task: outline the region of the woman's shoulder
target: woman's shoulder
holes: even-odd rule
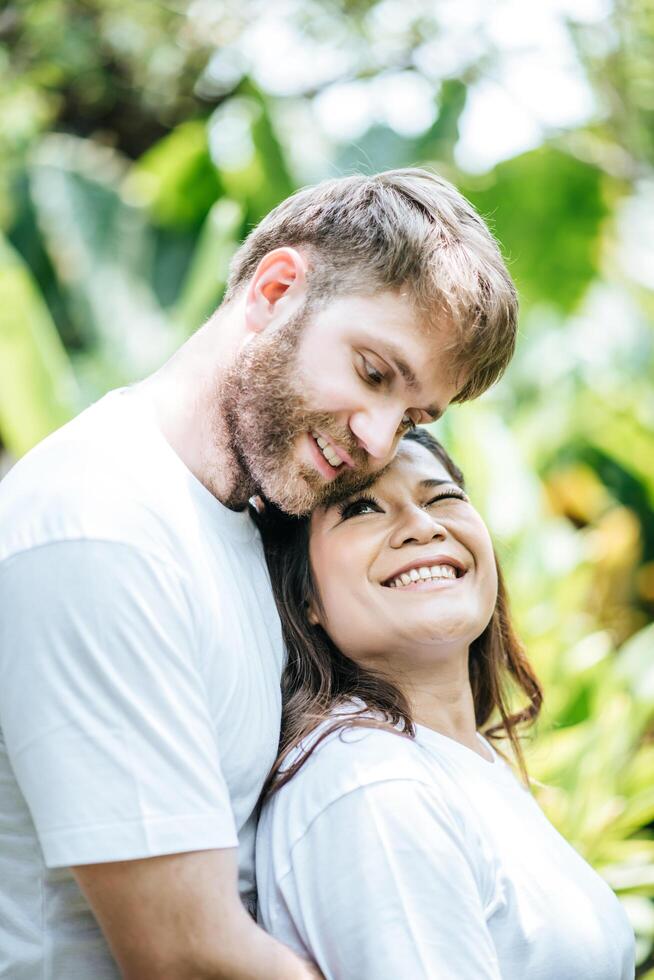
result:
[[[361,714],[347,708],[336,710],[295,747],[286,760],[284,771],[292,767],[305,755],[305,760],[294,775],[274,794],[264,810],[274,807],[278,815],[282,810],[290,818],[291,814],[300,818],[304,825],[341,797],[379,783],[401,780],[432,786],[434,779],[433,768],[421,747],[412,736],[392,727],[371,713]]]

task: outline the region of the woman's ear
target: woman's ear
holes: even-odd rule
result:
[[[313,600],[307,604],[307,618],[309,623],[313,626],[320,625],[320,620],[316,609]]]

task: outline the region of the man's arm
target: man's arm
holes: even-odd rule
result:
[[[17,784],[28,807],[46,867],[72,867],[125,974],[131,980],[219,977],[310,977],[310,968],[256,927],[239,904],[236,881],[236,831],[204,680],[196,667],[197,628],[186,581],[175,564],[121,543],[71,540],[51,543],[22,553],[0,564],[0,714],[3,736]]]
[[[98,920],[125,980],[296,980],[312,980],[321,976],[316,969],[258,927],[242,906],[237,893],[237,853],[235,849],[220,849],[162,856],[147,859],[80,866],[72,869]]]

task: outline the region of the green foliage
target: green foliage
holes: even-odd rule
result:
[[[551,147],[542,147],[499,165],[477,185],[466,188],[467,196],[488,221],[506,254],[524,304],[548,303],[566,313],[575,307],[598,272],[601,225],[608,213],[603,185],[607,178],[597,168]]]
[[[415,158],[424,161],[446,161],[451,164],[452,153],[459,135],[459,119],[465,107],[467,95],[467,86],[458,79],[447,79],[442,84],[438,99],[438,113],[432,126],[421,136],[415,142]]]
[[[148,212],[154,224],[179,228],[196,228],[206,216],[211,205],[223,193],[218,174],[210,159],[207,138],[206,120],[193,120],[181,124],[146,152],[133,167],[129,179],[129,188],[136,197],[147,202]]]
[[[172,318],[181,327],[183,336],[190,334],[215,308],[223,292],[227,279],[229,263],[239,243],[239,235],[243,222],[243,208],[238,203],[224,197],[213,206],[200,233],[191,264],[172,312]]]
[[[74,415],[81,405],[72,368],[53,322],[28,269],[8,243],[0,237],[0,428],[5,444],[17,457]]]

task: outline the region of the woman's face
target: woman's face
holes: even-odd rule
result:
[[[310,522],[310,558],[314,579],[323,604],[323,612],[311,608],[311,621],[320,623],[341,651],[363,666],[408,668],[413,663],[423,666],[467,651],[469,644],[483,632],[494,610],[497,593],[497,573],[491,542],[485,524],[439,460],[417,442],[404,440],[395,459],[367,493],[354,495],[339,503],[315,509]]]

